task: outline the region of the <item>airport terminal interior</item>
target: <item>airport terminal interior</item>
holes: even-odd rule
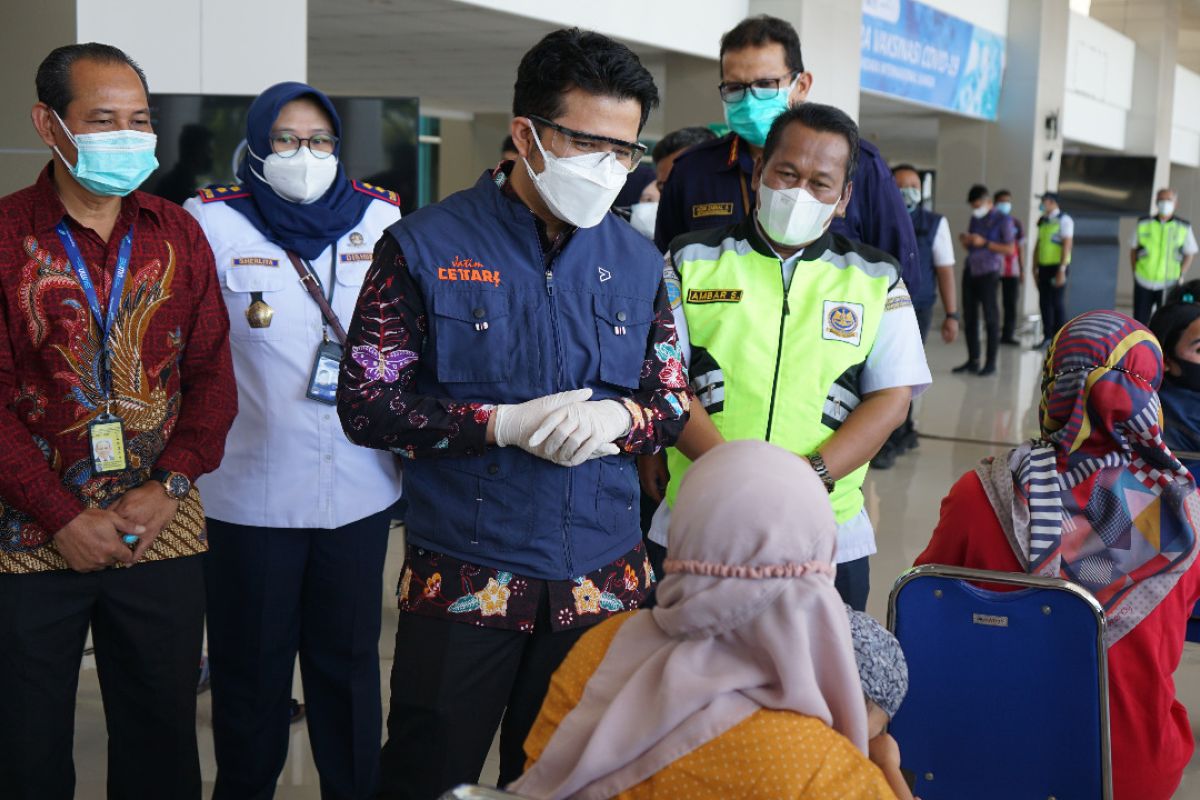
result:
[[[330,95],[346,130],[341,161],[349,175],[397,194],[404,215],[466,189],[499,162],[512,117],[513,80],[522,55],[548,32],[571,26],[597,31],[631,47],[654,77],[662,100],[640,135],[648,149],[672,132],[691,125],[728,133],[718,87],[720,35],[753,14],[777,15],[797,28],[813,86],[808,99],[844,109],[889,165],[911,164],[920,176],[922,207],[945,217],[955,240],[956,273],[961,277],[965,254],[957,239],[972,221],[967,191],[977,184],[1012,193],[1012,215],[1025,227],[1025,263],[1033,256],[1041,197],[1050,191],[1075,222],[1074,258],[1066,287],[1066,318],[1100,308],[1132,313],[1135,288],[1127,244],[1165,186],[1176,192],[1178,218],[1200,218],[1200,0],[610,0],[604,3],[525,0],[43,0],[21,7],[11,1],[0,37],[0,196],[32,184],[51,155],[30,126],[34,70],[48,51],[64,43],[97,41],[119,46],[140,63],[148,77],[160,168],[142,188],[179,202],[208,184],[232,184],[245,147],[246,108],[259,92],[278,81],[304,81]],[[994,376],[956,373],[966,356],[963,338],[942,342],[940,304],[925,350],[934,383],[914,404],[919,445],[867,476],[863,489],[878,548],[870,560],[869,614],[886,621],[891,586],[927,546],[949,487],[986,457],[1006,452],[1037,433],[1044,356],[1037,286],[1028,269],[1017,302],[1016,346],[1002,347]],[[78,798],[105,798],[107,734],[94,657],[88,652],[80,678],[74,744]],[[396,591],[405,557],[404,525],[393,523],[379,597],[384,617],[378,645],[384,707],[386,711],[398,618]],[[290,751],[274,797],[286,800],[322,797],[305,724],[292,725]],[[1174,681],[1200,742],[1200,644],[1188,642]],[[210,694],[202,693],[197,718],[205,797],[216,776]],[[1174,797],[1200,799],[1200,751],[1196,752]],[[500,766],[495,744],[480,781],[494,786]],[[298,670],[293,695],[305,702]]]

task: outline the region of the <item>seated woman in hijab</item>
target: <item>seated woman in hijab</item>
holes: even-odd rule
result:
[[[658,607],[617,616],[583,636],[553,677],[543,708],[525,744],[530,768],[509,790],[539,800],[565,798],[893,798],[882,772],[867,759],[867,717],[847,616],[833,583],[836,526],[824,487],[805,460],[765,442],[739,441],[720,445],[695,464],[683,482],[669,532],[671,557],[658,590]]]
[[[1159,341],[1163,351],[1166,373],[1159,395],[1162,402],[1164,422],[1163,441],[1175,452],[1200,453],[1200,280],[1192,280],[1173,289],[1164,305],[1157,310],[1150,322],[1149,328]],[[1200,467],[1200,458],[1180,457],[1183,464],[1196,476]]]
[[[1192,754],[1193,740],[1185,707],[1177,700],[1172,676],[1181,659],[1186,622],[1200,592],[1200,572],[1195,568],[1200,501],[1193,478],[1161,440],[1158,391],[1163,375],[1163,358],[1157,341],[1146,328],[1116,311],[1094,311],[1075,318],[1059,333],[1047,356],[1042,380],[1041,437],[1001,457],[990,458],[958,481],[942,504],[940,521],[929,545],[916,561],[1063,578],[1087,588],[1104,607],[1107,623],[1110,722],[1114,795],[1117,800],[1164,800],[1172,795]]]

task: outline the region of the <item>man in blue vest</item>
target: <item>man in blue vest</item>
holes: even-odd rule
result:
[[[670,177],[663,186],[654,241],[664,253],[677,236],[691,231],[730,225],[752,213],[755,198],[750,186],[755,158],[759,157],[772,122],[791,105],[805,101],[815,77],[804,70],[799,37],[793,26],[784,20],[762,14],[742,21],[722,37],[720,49],[721,82],[718,86],[731,134],[712,142],[695,146],[677,158]],[[853,179],[855,190],[843,214],[833,220],[832,231],[888,252],[900,262],[905,283],[914,294],[922,291],[920,265],[911,220],[893,181],[889,167],[875,146],[864,139]]]
[[[954,274],[955,259],[951,234],[945,217],[927,210],[923,204],[923,191],[920,173],[911,164],[901,164],[893,167],[893,177],[912,218],[922,270],[922,290],[911,298],[922,342],[926,342],[932,320],[935,302],[940,297],[945,314],[941,327],[941,335],[944,343],[951,343],[957,338],[960,318],[958,313]],[[896,457],[906,451],[917,447],[919,441],[912,418],[912,405],[904,424],[896,430],[871,461],[872,469],[887,469],[893,465]]]
[[[635,454],[651,454],[674,442],[687,420],[689,396],[658,251],[608,208],[645,151],[636,139],[658,97],[652,77],[628,48],[598,34],[571,29],[552,32],[525,55],[518,70],[510,129],[519,157],[485,173],[474,187],[407,216],[379,240],[349,333],[339,386],[339,414],[352,441],[405,455],[407,555],[398,591],[400,611],[379,797],[429,799],[458,784],[476,782],[499,726],[502,786],[521,775],[524,743],[554,670],[587,627],[643,602],[654,578],[639,534]]]

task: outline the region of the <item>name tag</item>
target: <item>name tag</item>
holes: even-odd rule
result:
[[[279,260],[270,258],[260,257],[241,257],[232,259],[232,267],[246,266],[279,267]]]
[[[740,303],[743,297],[743,290],[737,289],[696,290],[688,290],[687,303],[692,304],[727,303]]]
[[[366,252],[360,253],[344,253],[339,255],[339,260],[344,263],[367,261],[371,261],[374,253]]]
[[[733,202],[726,203],[710,203],[693,205],[692,210],[692,218],[700,218],[714,216],[728,216],[733,214]]]

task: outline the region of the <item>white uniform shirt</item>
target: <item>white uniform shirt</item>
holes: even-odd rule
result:
[[[891,388],[910,386],[914,399],[931,385],[932,381],[917,323],[905,285],[901,282],[888,294],[888,308],[881,319],[876,338],[860,376],[860,390],[863,395]],[[876,550],[873,528],[865,508],[857,515],[838,526],[837,563],[844,563],[874,554]],[[665,499],[656,511],[648,535],[651,540],[666,547],[670,511]],[[689,332],[683,306],[679,305],[673,311],[680,344],[686,363],[690,360],[691,351]],[[790,285],[800,253],[782,262],[785,285]]]
[[[238,391],[238,414],[227,437],[224,458],[218,470],[198,480],[207,516],[229,523],[260,527],[333,529],[389,508],[402,494],[398,459],[391,453],[358,447],[345,438],[335,407],[305,397],[317,350],[323,340],[323,314],[298,277],[283,248],[270,242],[241,214],[221,201],[205,203],[194,197],[183,206],[199,221],[211,244],[230,321],[230,339]],[[399,208],[381,200],[372,201],[362,220],[336,243],[336,282],[332,306],[344,328],[348,329],[374,246],[385,229],[400,218]],[[275,313],[268,328],[251,329],[245,316],[253,292],[258,292]],[[311,263],[328,298],[335,248],[328,247]]]
[[[932,245],[932,262],[935,267],[952,267],[956,264],[952,238],[947,220],[943,215],[939,222]]]

